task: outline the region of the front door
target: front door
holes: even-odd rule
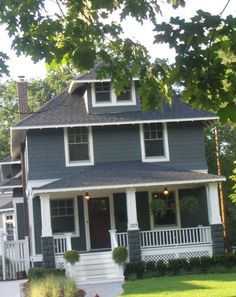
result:
[[[111,246],[110,243],[110,237],[109,233],[110,227],[110,220],[109,201],[108,197],[103,197],[105,198],[93,198],[88,201],[89,218],[90,238],[91,245],[91,249],[99,249],[108,248]]]

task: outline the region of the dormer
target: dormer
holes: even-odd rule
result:
[[[73,80],[70,85],[69,91],[71,94],[75,93],[81,95],[83,92],[83,95],[87,109],[88,114],[107,113],[116,113],[134,111],[141,111],[140,97],[138,93],[138,79],[134,78],[130,83],[127,83],[127,87],[121,94],[117,95],[113,86],[110,78],[99,80],[96,75],[98,68],[95,67],[93,70],[86,74]]]

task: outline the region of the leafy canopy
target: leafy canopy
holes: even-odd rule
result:
[[[140,77],[140,92],[142,96],[144,110],[150,108],[154,109],[172,101],[173,95],[173,86],[183,90],[183,99],[197,107],[218,112],[221,117],[225,122],[228,118],[236,122],[235,99],[235,67],[236,31],[235,18],[231,17],[224,19],[200,11],[190,22],[174,18],[168,23],[158,24],[158,16],[161,11],[161,3],[167,2],[176,8],[180,5],[184,5],[185,0],[167,0],[163,1],[145,0],[56,0],[52,11],[48,0],[0,0],[0,23],[4,24],[12,40],[12,46],[16,53],[28,55],[36,62],[44,58],[51,69],[56,69],[62,65],[72,65],[81,71],[92,68],[97,62],[102,61],[106,63],[99,73],[100,78],[109,74],[118,93],[124,89],[132,77]],[[121,23],[128,15],[141,24],[145,21],[151,22],[155,26],[156,35],[154,39],[154,43],[165,42],[177,51],[176,61],[173,65],[169,65],[164,61],[157,58],[154,62],[150,62],[150,57],[146,48],[136,41],[124,37]],[[7,73],[6,62],[8,56],[4,53],[0,53],[0,73]],[[119,22],[111,21],[110,15],[114,13],[119,14]]]

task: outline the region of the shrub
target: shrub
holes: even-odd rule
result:
[[[192,257],[194,258],[190,258],[188,262],[189,262],[188,265],[188,270],[190,270],[190,271],[197,268],[198,269],[202,268],[201,267],[201,263],[200,258],[196,257]]]
[[[149,272],[154,272],[156,269],[156,262],[154,261],[149,261],[151,262],[147,262],[146,265],[146,271]]]
[[[36,268],[30,268],[28,271],[28,279],[30,282],[34,281],[39,280],[48,276],[65,276],[65,270],[56,269],[52,269]]]
[[[118,265],[123,265],[126,261],[128,257],[128,252],[127,248],[123,246],[119,246],[114,249],[112,253],[112,257],[115,263],[120,264]]]
[[[26,291],[26,296],[29,297],[62,297],[60,296],[68,297],[72,297],[76,296],[76,291],[77,291],[75,282],[71,279],[66,277],[50,276],[48,276],[44,278],[37,281],[32,282],[28,287]]]
[[[168,269],[167,265],[163,260],[159,260],[156,264],[156,269],[157,275],[161,276],[165,275]]]
[[[145,271],[145,262],[141,261],[139,262],[137,262],[135,266],[136,272],[136,274],[138,278],[142,278]]]
[[[204,256],[206,257],[201,257],[200,260],[200,267],[203,272],[206,272],[208,268],[212,266],[213,262],[212,258],[210,257]]]
[[[187,271],[188,263],[189,262],[185,259],[171,259],[170,261],[169,259],[168,265],[168,269],[170,274],[174,274],[175,275],[180,273],[184,273],[182,272]]]
[[[138,278],[142,278],[144,274],[145,270],[145,262],[141,261],[142,262],[130,263],[126,263],[125,265],[124,274],[126,278],[129,278],[132,274],[132,277],[135,273]]]
[[[73,265],[74,263],[79,261],[80,257],[79,252],[75,250],[68,250],[70,251],[66,251],[64,254],[64,259],[69,263]]]

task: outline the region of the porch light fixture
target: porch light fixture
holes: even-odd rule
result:
[[[163,193],[166,197],[167,196],[169,195],[169,191],[168,191],[167,187],[165,187]]]
[[[90,198],[89,193],[87,191],[84,196],[84,199],[88,201]]]

